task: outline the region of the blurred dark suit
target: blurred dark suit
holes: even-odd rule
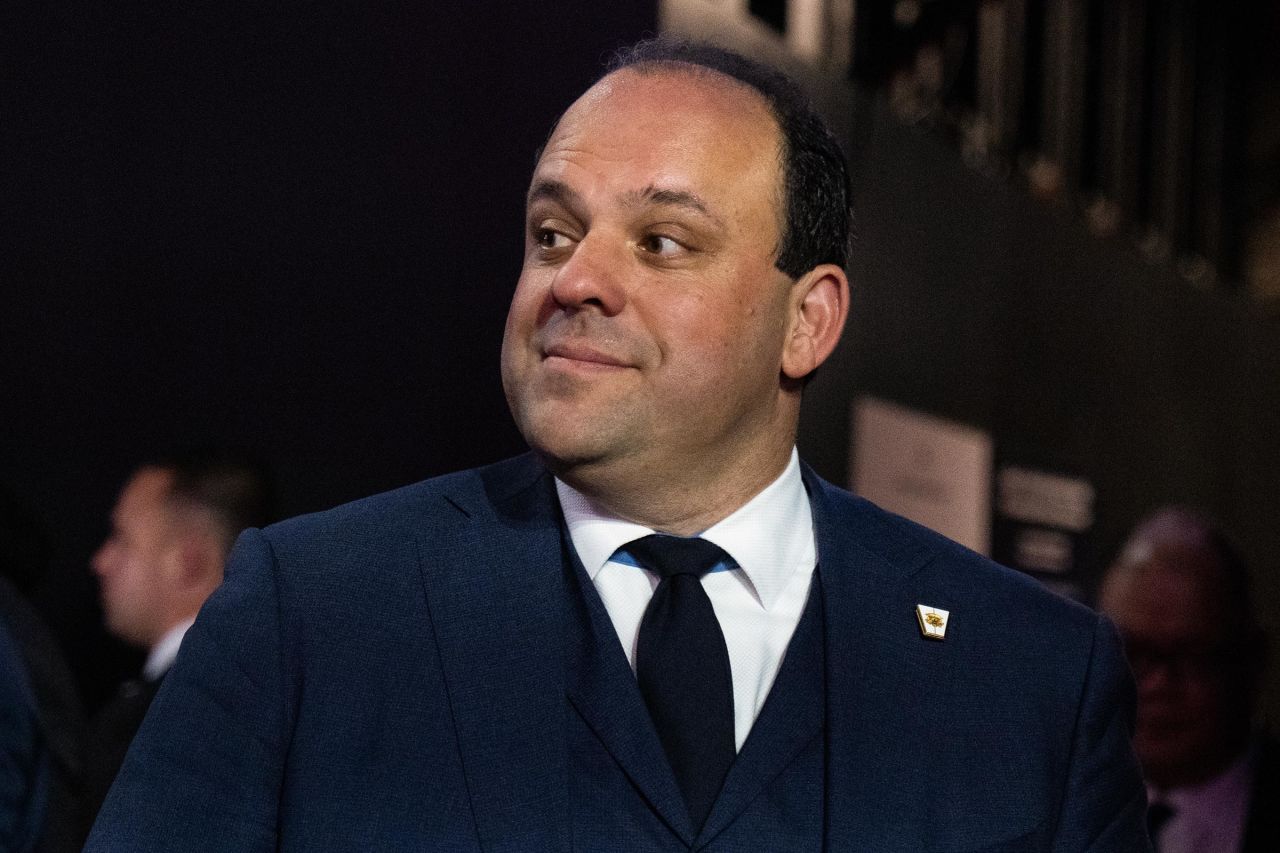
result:
[[[122,764],[130,746],[163,680],[162,676],[156,680],[132,679],[123,683],[113,698],[91,720],[86,732],[83,767],[83,806],[79,820],[80,828],[79,843],[83,843]]]
[[[84,723],[83,713],[72,677],[57,642],[36,611],[8,580],[0,577],[0,622],[7,630],[23,666],[35,713],[34,721],[42,755],[41,783],[45,817],[36,850],[51,853],[79,849],[81,837],[77,837],[73,816],[80,773],[79,753]]]

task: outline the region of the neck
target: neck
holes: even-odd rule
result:
[[[572,487],[588,497],[611,515],[672,535],[687,536],[698,534],[724,519],[748,502],[782,474],[790,461],[792,448],[789,442],[786,447],[774,452],[765,460],[754,460],[751,466],[741,465],[732,470],[719,472],[714,480],[673,479],[669,477],[623,475],[617,472],[576,468],[555,473]]]

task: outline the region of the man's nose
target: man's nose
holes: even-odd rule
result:
[[[111,570],[113,545],[109,541],[102,544],[93,555],[90,562],[92,569],[96,575],[101,576],[105,575]]]
[[[572,255],[558,269],[552,282],[552,298],[563,308],[577,310],[592,307],[608,317],[620,312],[627,303],[625,273],[628,257],[622,246],[609,243],[603,236],[588,234],[575,248]]]

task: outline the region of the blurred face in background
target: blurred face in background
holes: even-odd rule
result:
[[[112,532],[93,557],[92,566],[99,579],[101,601],[107,626],[113,634],[135,645],[149,647],[159,640],[169,627],[170,610],[168,603],[170,581],[180,559],[181,541],[175,516],[168,501],[172,478],[169,472],[156,468],[143,468],[131,478],[122,491],[112,514]]]
[[[1145,543],[1129,549],[1104,582],[1099,606],[1120,628],[1137,685],[1138,703],[1134,746],[1149,782],[1162,789],[1204,782],[1226,769],[1244,750],[1250,733],[1252,705],[1261,652],[1240,625],[1240,614],[1233,614],[1222,587],[1222,570],[1211,550],[1164,543]]]

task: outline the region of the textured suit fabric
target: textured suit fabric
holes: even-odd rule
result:
[[[205,606],[143,725],[86,848],[91,851],[308,850],[556,851],[574,849],[574,813],[569,748],[571,694],[566,663],[566,579],[561,526],[551,477],[529,456],[435,480],[241,536],[224,583]],[[1100,617],[925,530],[824,483],[806,469],[818,543],[824,687],[819,735],[810,742],[822,762],[822,837],[827,851],[967,851],[1145,851],[1145,793],[1129,743],[1134,695],[1115,631]],[[917,603],[952,611],[946,641],[924,639],[915,624]],[[596,733],[611,754],[640,748],[634,727],[603,727]],[[758,794],[780,772],[764,757],[742,784]],[[635,804],[665,783],[646,776],[627,791]],[[573,684],[606,704],[617,697],[590,679]],[[603,838],[611,831],[604,815],[595,830]]]

